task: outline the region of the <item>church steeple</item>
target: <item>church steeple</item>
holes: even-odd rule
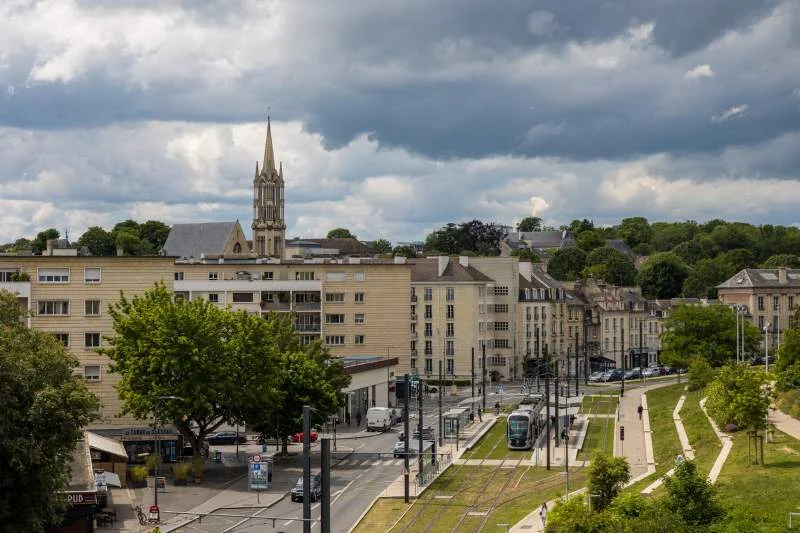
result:
[[[268,124],[266,140],[263,163],[263,169],[267,171],[275,170],[275,161],[273,149],[273,143],[272,139],[271,130],[270,118],[268,115]]]

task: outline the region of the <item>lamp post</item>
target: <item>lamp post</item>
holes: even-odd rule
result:
[[[769,329],[771,325],[768,321],[765,325],[764,330],[765,355],[765,372],[767,373],[769,372],[768,349],[768,339]]]
[[[163,395],[155,397],[153,404],[154,422],[154,451],[156,462],[155,460],[154,477],[154,505],[158,507],[158,489],[157,482],[159,471],[159,464],[161,459],[161,455],[159,447],[158,420],[158,402],[162,400],[181,400],[181,397],[170,395]]]

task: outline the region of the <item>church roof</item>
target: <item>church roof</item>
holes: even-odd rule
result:
[[[203,255],[223,254],[227,243],[238,225],[238,221],[176,224],[172,227],[162,250],[165,255],[186,258],[192,257],[198,259]]]

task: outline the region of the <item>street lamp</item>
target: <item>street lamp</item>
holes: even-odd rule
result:
[[[158,402],[161,400],[183,400],[180,397],[172,395],[163,395],[159,396],[156,396],[153,402],[154,424],[154,449],[155,457],[154,480],[154,505],[158,507],[158,484],[159,464],[161,459],[161,455],[159,447],[158,420]]]
[[[764,330],[765,355],[765,370],[767,374],[769,372],[768,349],[768,335],[771,324],[768,321],[765,325]]]

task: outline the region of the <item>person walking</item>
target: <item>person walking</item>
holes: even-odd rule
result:
[[[640,420],[642,420],[643,411],[643,407],[640,403],[637,409],[638,415]]]
[[[348,410],[345,414],[345,419],[348,426],[349,428],[351,425],[351,420],[350,413]]]
[[[540,509],[539,513],[542,524],[542,528],[546,526],[546,521],[548,509],[546,503],[543,503],[541,508]]]
[[[362,417],[360,411],[359,411],[356,416],[357,426],[360,427]]]

